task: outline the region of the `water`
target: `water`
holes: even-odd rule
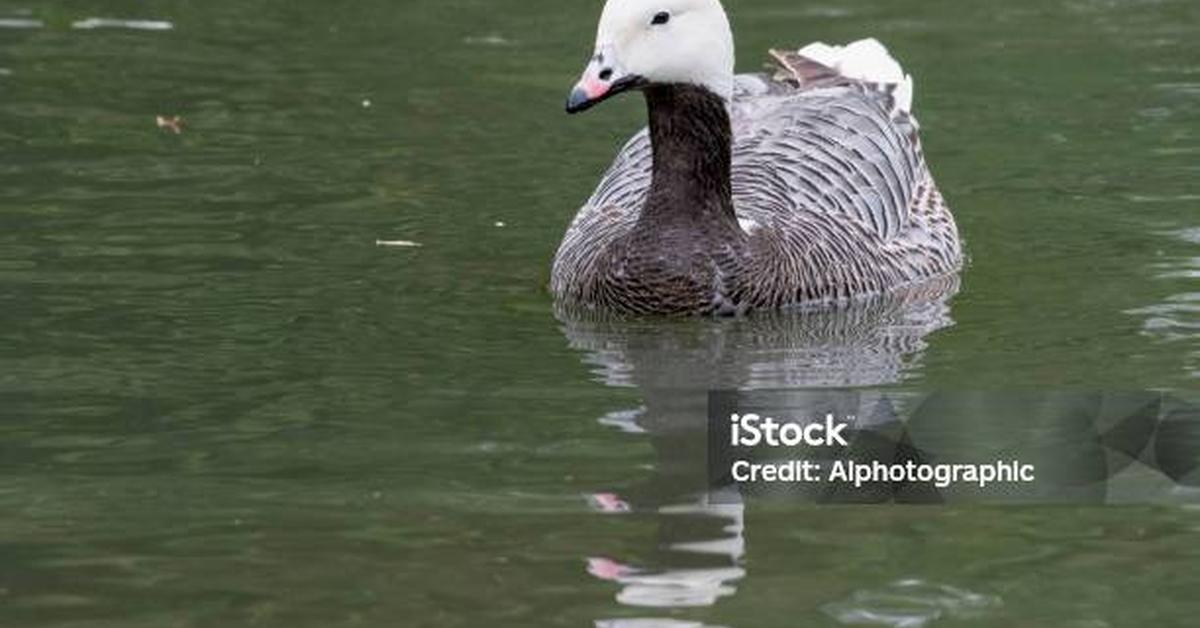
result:
[[[1200,6],[1190,0],[804,3],[778,0],[731,2],[741,69],[756,70],[769,46],[878,35],[917,77],[917,102],[928,155],[965,235],[971,260],[953,299],[826,319],[614,324],[556,320],[544,287],[557,239],[621,141],[641,123],[643,107],[630,97],[570,118],[560,105],[587,55],[599,3],[479,0],[191,2],[66,1],[30,4],[0,0],[0,625],[22,626],[403,625],[795,626],[1190,626],[1198,610],[1200,511],[1188,506],[880,508],[701,504],[672,485],[672,464],[694,460],[696,428],[667,420],[697,407],[704,386],[847,385],[868,388],[1195,388],[1200,375],[1200,241],[1196,219],[1200,147]]]

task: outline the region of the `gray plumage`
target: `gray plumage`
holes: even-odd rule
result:
[[[640,314],[730,314],[752,310],[841,303],[952,274],[961,267],[962,252],[955,222],[932,178],[921,150],[915,119],[895,102],[891,87],[845,78],[832,69],[794,53],[774,53],[781,66],[775,75],[738,75],[729,105],[705,89],[684,84],[646,88],[651,124],[628,141],[568,230],[554,260],[550,288],[563,306]]]

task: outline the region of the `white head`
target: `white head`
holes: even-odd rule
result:
[[[580,111],[620,92],[654,84],[686,83],[702,86],[725,99],[730,99],[733,83],[734,51],[732,35],[726,14],[719,0],[608,0],[600,18],[594,54],[567,102],[567,112]]]

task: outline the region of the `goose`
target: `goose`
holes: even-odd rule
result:
[[[639,315],[738,315],[751,311],[850,303],[957,273],[962,266],[962,248],[956,224],[926,165],[912,108],[913,81],[881,43],[869,38],[841,46],[813,43],[797,50],[771,50],[774,72],[734,75],[734,38],[720,0],[607,0],[600,17],[594,52],[566,102],[567,113],[579,113],[624,92],[641,92],[648,106],[648,125],[625,144],[567,230],[552,263],[550,289],[558,305],[574,310]]]

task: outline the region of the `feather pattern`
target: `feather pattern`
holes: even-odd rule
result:
[[[869,73],[851,76],[797,52],[771,51],[779,67],[774,74],[737,75],[731,103],[705,106],[703,97],[677,93],[666,106],[676,117],[712,118],[714,105],[727,114],[728,151],[727,181],[732,230],[721,223],[721,207],[698,210],[677,221],[657,210],[658,187],[711,188],[714,198],[720,194],[716,163],[684,183],[657,171],[669,167],[656,163],[655,150],[679,153],[659,160],[668,165],[687,159],[687,151],[713,152],[709,139],[677,138],[666,122],[655,123],[655,102],[651,100],[651,128],[642,130],[626,143],[568,230],[555,259],[550,287],[563,304],[636,313],[726,313],[834,303],[875,295],[954,273],[961,266],[962,252],[956,225],[928,170],[918,137],[918,125],[910,112],[911,79],[905,75],[900,83],[872,82]],[[719,140],[722,123],[713,122],[707,131]],[[676,197],[674,205],[704,204]],[[677,190],[675,194],[698,199],[693,191]]]

